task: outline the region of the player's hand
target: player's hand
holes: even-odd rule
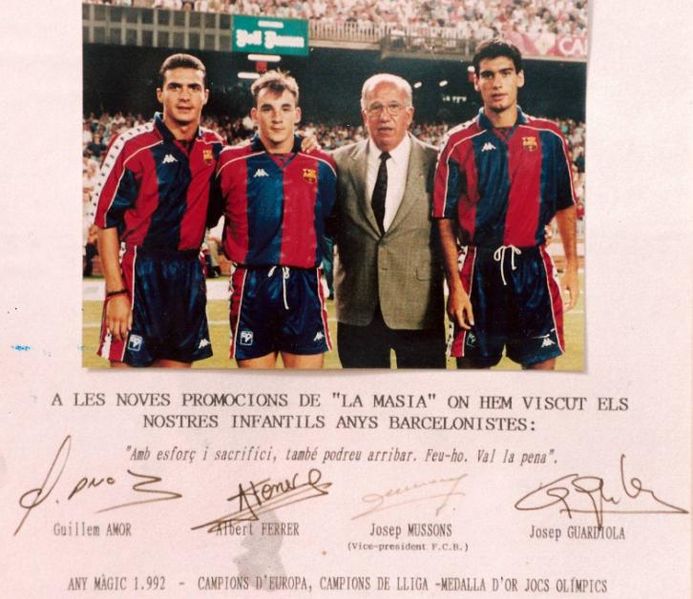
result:
[[[321,149],[321,147],[316,136],[311,134],[311,135],[304,137],[301,142],[301,151],[307,153]]]
[[[106,310],[106,325],[113,338],[119,341],[124,341],[127,337],[132,325],[132,317],[131,306],[129,298],[125,293],[121,295],[117,295],[107,299]]]
[[[460,327],[469,330],[474,324],[474,319],[471,301],[468,294],[463,290],[451,291],[447,303],[447,312],[451,321],[455,323]]]
[[[577,303],[579,295],[579,280],[576,268],[567,267],[561,279],[561,285],[564,301],[564,309],[567,311],[575,307]]]

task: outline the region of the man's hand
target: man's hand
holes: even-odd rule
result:
[[[301,151],[306,153],[310,153],[321,149],[321,147],[316,136],[312,134],[303,138],[301,144]]]
[[[474,319],[471,301],[468,294],[462,289],[455,291],[451,291],[448,298],[447,305],[447,312],[451,321],[455,323],[460,327],[469,330],[474,324]]]
[[[108,330],[117,341],[125,341],[132,325],[132,314],[130,300],[126,294],[120,294],[106,299],[106,325]]]
[[[576,267],[566,267],[565,271],[561,278],[561,287],[564,298],[564,308],[566,311],[570,310],[576,306],[579,295],[579,281]]]

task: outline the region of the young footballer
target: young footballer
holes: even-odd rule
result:
[[[295,128],[300,119],[299,90],[294,78],[280,71],[269,71],[253,83],[251,90],[255,102],[250,114],[258,129],[251,144],[227,148],[221,153],[217,173],[217,180],[225,217],[223,240],[224,253],[235,265],[231,280],[230,314],[231,336],[230,354],[241,368],[274,368],[279,354],[286,368],[320,368],[323,364],[323,353],[331,348],[320,269],[325,221],[333,207],[336,185],[335,165],[331,157],[320,151],[302,152]]]
[[[564,353],[563,304],[552,261],[545,248],[545,227],[555,216],[565,253],[566,263],[563,283],[568,294],[567,310],[574,306],[579,293],[576,244],[576,213],[569,154],[566,142],[554,122],[525,115],[517,104],[518,91],[525,83],[520,52],[512,44],[496,39],[481,43],[473,59],[475,88],[480,94],[483,105],[476,119],[452,129],[437,161],[433,214],[438,220],[449,290],[448,313],[456,328],[452,349],[460,367],[488,368],[498,363],[505,348],[508,357],[529,369],[554,369],[556,357]],[[458,269],[457,240],[468,248]]]
[[[223,142],[216,134],[200,127],[201,112],[208,99],[204,64],[192,55],[176,54],[167,58],[161,67],[157,97],[163,108],[151,122],[123,133],[113,141],[104,159],[95,191],[99,251],[104,271],[106,290],[99,354],[110,361],[112,366],[189,367],[193,361],[212,356],[205,311],[206,301],[205,280],[200,257],[200,248],[204,235],[210,188]]]

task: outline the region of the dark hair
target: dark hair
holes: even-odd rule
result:
[[[203,75],[203,84],[206,88],[206,69],[201,60],[189,54],[179,53],[167,57],[162,64],[159,71],[159,79],[158,83],[160,88],[163,88],[165,77],[165,71],[181,68],[187,68],[201,71]]]
[[[499,57],[505,57],[509,58],[513,61],[516,72],[519,73],[523,70],[522,61],[522,56],[519,50],[515,45],[500,38],[495,38],[481,42],[477,47],[473,59],[474,72],[478,77],[481,60],[492,59]]]
[[[299,88],[295,79],[286,72],[279,70],[270,70],[257,79],[251,86],[251,91],[256,105],[260,91],[264,89],[269,89],[278,94],[280,94],[287,90],[295,97],[296,104],[298,104],[299,96]]]

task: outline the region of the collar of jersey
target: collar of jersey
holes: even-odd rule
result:
[[[256,133],[251,140],[251,147],[254,152],[263,151],[269,154],[263,144],[258,134]],[[291,153],[298,153],[301,149],[301,143],[302,139],[298,135],[294,135],[294,141]]]
[[[154,120],[155,126],[157,130],[165,141],[169,141],[172,142],[176,140],[172,132],[168,129],[164,123],[163,118],[163,114],[157,111],[154,116]],[[196,132],[195,137],[199,138],[203,135],[200,127],[199,126]]]
[[[493,127],[492,123],[485,114],[482,106],[479,110],[478,118],[479,126],[483,129],[492,129]],[[520,106],[518,104],[518,111],[517,120],[513,127],[527,122],[527,117],[523,112]]]

